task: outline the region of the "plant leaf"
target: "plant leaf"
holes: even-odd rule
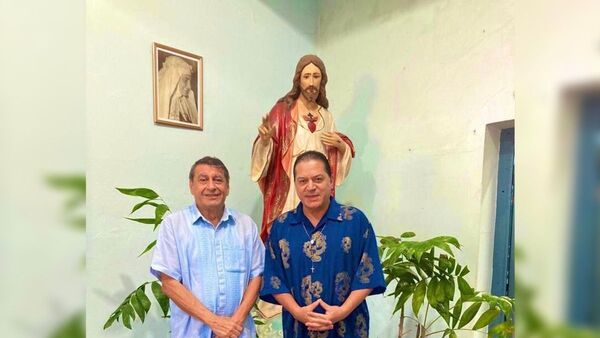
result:
[[[120,312],[114,312],[109,318],[104,325],[103,328],[105,330],[112,325],[114,321],[118,319]]]
[[[447,324],[447,326],[450,326],[452,315],[449,311],[449,303],[447,302],[441,302],[436,305],[437,306],[432,306],[444,320]]]
[[[396,305],[396,309],[394,310],[393,314],[404,306],[406,302],[413,294],[415,286],[411,285],[407,287],[404,287],[402,292],[398,298]]]
[[[459,290],[462,296],[466,296],[473,295],[474,293],[474,289],[472,288],[471,287],[465,279],[461,277],[459,277],[457,278],[458,282]]]
[[[131,319],[135,319],[135,316],[134,311],[131,305],[129,304],[125,304],[127,305],[122,306],[121,316],[123,325],[129,329],[132,329],[131,324]]]
[[[412,238],[416,236],[417,235],[413,232],[406,232],[402,233],[400,237],[403,238]]]
[[[496,318],[500,312],[501,311],[495,308],[490,308],[492,309],[489,309],[481,315],[473,327],[473,330],[477,330],[482,328],[490,324],[492,320]]]
[[[396,278],[395,276],[391,274],[387,274],[385,278],[385,284],[388,285]],[[382,265],[383,267],[383,263],[382,261]]]
[[[422,305],[423,305],[427,286],[425,281],[421,280],[417,285],[413,294],[412,299],[412,303],[413,313],[417,316]]]
[[[476,302],[471,305],[462,315],[461,319],[460,319],[458,328],[460,329],[469,323],[475,316],[479,310],[481,306],[481,302]]]
[[[163,217],[169,209],[166,205],[162,204],[158,204],[155,210],[155,222],[154,220],[155,227],[154,229],[162,222],[163,218]]]
[[[427,289],[427,298],[428,302],[432,305],[436,305],[438,302],[436,295],[436,290],[439,283],[437,277],[433,277],[430,281],[428,286]]]
[[[403,292],[397,301],[396,305],[392,314],[393,315],[403,307],[410,294],[409,292]]]
[[[507,317],[512,313],[513,303],[512,299],[505,297],[499,297],[491,295],[488,296],[493,297],[494,302],[488,302],[494,304],[498,306]]]
[[[158,204],[154,202],[152,201],[154,200],[146,200],[136,204],[132,209],[130,213],[131,214],[138,210],[142,207],[146,205],[151,205],[156,207]]]
[[[168,298],[162,291],[161,285],[157,282],[156,281],[152,282],[151,287],[153,293],[156,299],[159,304],[165,318],[168,314],[169,310],[169,300]]]
[[[148,199],[155,199],[159,197],[159,196],[156,192],[151,189],[147,188],[119,188],[117,187],[116,189],[123,194],[127,195],[132,196],[142,197]]]
[[[435,297],[437,301],[441,303],[446,301],[445,287],[444,284],[446,281],[446,279],[445,278],[441,278],[440,281],[436,287],[435,293]]]
[[[136,222],[144,224],[155,224],[155,218],[132,218],[126,217],[126,219]]]
[[[448,279],[444,279],[444,283],[443,284],[444,288],[445,296],[449,301],[453,301],[454,300],[455,290],[455,285],[453,277]]]
[[[86,179],[85,175],[77,174],[70,175],[51,175],[46,177],[46,183],[53,187],[61,189],[70,190],[85,195],[86,189]]]
[[[441,236],[434,238],[437,241],[439,241],[450,244],[457,248],[458,249],[460,249],[461,246],[459,242],[455,237],[449,236]]]
[[[156,245],[157,241],[155,240],[149,244],[144,250],[145,251],[141,252],[138,256],[139,257],[143,255],[149,251]]]
[[[142,197],[148,199],[155,199],[159,197],[159,195],[151,189],[145,188],[116,188],[117,190],[123,194],[131,196],[137,196]]]
[[[145,311],[142,304],[141,303],[137,297],[136,294],[133,294],[130,300],[131,304],[133,307],[138,316],[142,322],[143,323],[145,319]]]
[[[454,254],[452,250],[448,244],[444,243],[438,243],[435,245],[449,254],[449,255],[454,256]]]
[[[460,298],[455,304],[453,309],[452,316],[452,328],[456,328],[457,323],[458,324],[462,311],[462,304],[463,306],[462,298]]]
[[[140,302],[143,307],[143,308],[146,313],[150,310],[151,306],[151,303],[149,299],[146,295],[144,289],[145,289],[145,285],[143,285],[143,286],[137,289],[135,294],[137,298]]]
[[[452,257],[449,260],[450,264],[447,271],[450,275],[454,269],[456,265],[456,259]]]
[[[489,336],[498,337],[513,337],[514,331],[514,323],[510,320],[506,320],[508,321],[503,322],[492,327],[490,331],[489,332]]]

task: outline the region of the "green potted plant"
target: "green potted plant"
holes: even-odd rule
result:
[[[149,298],[146,294],[146,286],[150,285],[150,289],[161,310],[163,318],[169,318],[169,299],[163,294],[159,281],[148,281],[143,283],[130,292],[125,298],[110,315],[104,325],[104,329],[110,328],[116,320],[129,329],[132,329],[131,322],[135,320],[137,316],[143,323],[151,307],[151,302]],[[146,188],[117,188],[118,191],[128,196],[141,197],[143,200],[135,204],[132,208],[130,215],[134,214],[139,210],[144,207],[154,208],[154,218],[137,218],[127,217],[128,220],[147,225],[152,227],[152,231],[156,231],[165,216],[171,210],[154,190]],[[138,256],[139,257],[151,251],[156,244],[156,239],[146,246]]]
[[[405,232],[400,237],[388,236],[380,237],[380,254],[389,294],[395,298],[395,307],[393,313],[400,312],[399,329],[398,337],[412,336],[416,338],[433,337],[457,337],[457,331],[478,331],[486,327],[500,315],[505,320],[490,329],[489,336],[504,337],[512,337],[514,330],[512,315],[514,304],[514,299],[502,296],[500,297],[477,291],[469,285],[465,277],[470,273],[468,267],[458,264],[452,248],[460,249],[461,245],[455,237],[441,236],[423,241],[411,240],[416,235],[412,232]],[[476,317],[475,323],[470,325]],[[436,321],[438,325],[434,328]]]

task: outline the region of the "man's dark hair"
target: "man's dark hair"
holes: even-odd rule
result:
[[[206,165],[219,168],[223,170],[225,178],[227,183],[229,183],[229,173],[227,168],[221,160],[215,157],[207,156],[204,157],[196,161],[192,166],[189,173],[189,181],[193,180],[194,176],[195,168],[199,165]]]
[[[321,79],[318,97],[317,96],[316,103],[327,109],[329,104],[326,93],[326,85],[328,81],[328,77],[324,63],[317,55],[305,55],[298,61],[293,79],[293,87],[286,95],[278,100],[278,102],[285,102],[289,109],[298,98],[302,92],[300,81],[301,73],[304,68],[311,63],[318,67],[321,72]]]
[[[297,157],[294,163],[293,169],[294,177],[296,176],[296,166],[301,162],[305,162],[310,160],[314,160],[322,162],[326,171],[327,175],[331,178],[331,168],[329,163],[327,159],[323,153],[316,151],[311,150],[303,153]]]

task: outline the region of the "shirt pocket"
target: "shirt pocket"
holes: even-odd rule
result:
[[[223,259],[225,271],[230,272],[246,272],[246,260],[245,249],[236,247],[224,247],[223,250],[224,259]]]

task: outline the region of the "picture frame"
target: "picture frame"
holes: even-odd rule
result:
[[[153,42],[153,111],[154,123],[190,129],[203,130],[203,57],[158,43]]]

